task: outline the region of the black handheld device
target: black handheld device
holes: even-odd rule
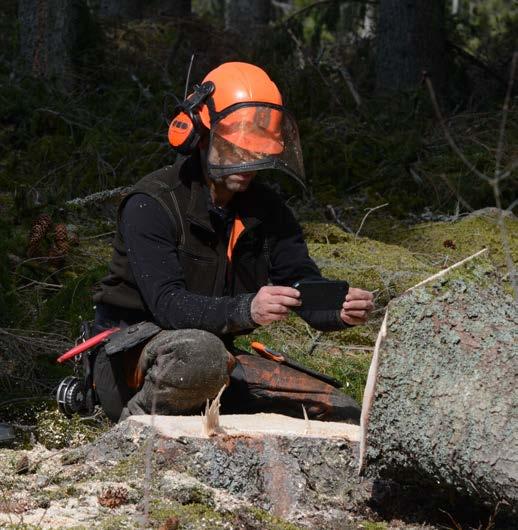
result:
[[[345,281],[309,280],[302,280],[293,284],[293,287],[301,293],[300,299],[303,305],[294,309],[296,311],[300,310],[325,311],[340,310],[347,294],[349,289],[349,284]]]

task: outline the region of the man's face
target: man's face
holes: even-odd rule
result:
[[[223,165],[237,165],[255,160],[264,156],[262,153],[256,153],[240,148],[235,145],[220,139],[217,143],[217,148],[212,149],[209,157],[209,161],[214,164]],[[217,181],[217,186],[233,193],[246,191],[256,174],[256,171],[247,171],[243,167],[243,171],[235,170],[237,172],[223,177]]]
[[[237,173],[222,177],[221,181],[221,185],[225,187],[227,191],[236,192],[241,192],[246,191],[256,174],[256,172],[245,172],[241,173]]]

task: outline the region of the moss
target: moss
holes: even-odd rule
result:
[[[424,223],[408,228],[402,228],[386,235],[389,241],[402,246],[418,256],[423,261],[439,268],[448,266],[484,248],[488,248],[490,259],[504,276],[507,272],[505,261],[504,249],[498,224],[498,210],[491,208],[477,212],[455,222],[444,222]],[[508,213],[504,220],[508,235],[509,243],[509,249],[512,259],[516,263],[518,259],[518,218]]]
[[[39,525],[24,523],[5,523],[5,526],[1,526],[3,530],[43,530],[43,527]]]
[[[120,460],[112,467],[101,472],[101,476],[97,477],[100,480],[107,480],[126,481],[130,479],[139,479],[145,472],[146,450],[145,444],[136,451],[136,452],[129,456]]]
[[[149,513],[151,521],[159,524],[165,522],[168,518],[176,516],[180,519],[182,528],[200,528],[202,521],[207,528],[224,528],[225,518],[213,509],[203,504],[195,503],[183,505],[175,502],[170,502],[156,499],[151,502],[150,512]]]
[[[392,298],[400,294],[405,290],[434,272],[433,266],[419,259],[409,251],[398,246],[388,244],[362,237],[356,237],[341,230],[335,226],[323,223],[314,223],[310,225],[304,225],[304,229],[307,234],[309,252],[326,277],[334,279],[345,279],[352,286],[377,292],[377,305],[385,304]]]
[[[265,530],[299,530],[301,527],[296,526],[270,514],[264,510],[254,507],[253,507],[248,510],[250,514],[254,517],[254,519],[264,525],[262,528]]]
[[[110,515],[103,519],[100,526],[101,530],[119,530],[122,528],[139,528],[139,526],[136,522],[133,517],[126,515]]]
[[[221,513],[203,503],[191,503],[182,505],[175,502],[155,499],[151,502],[150,519],[155,524],[161,524],[171,517],[177,517],[180,522],[180,528],[196,530],[200,528],[221,529],[229,529],[243,526],[243,522],[248,521],[252,524],[251,528],[261,528],[265,530],[299,530],[297,526],[269,514],[265,511],[254,507],[245,509],[237,514],[231,513]]]
[[[76,447],[92,441],[104,431],[103,427],[83,419],[76,415],[69,419],[56,409],[50,409],[42,412],[37,415],[37,438],[39,442],[49,449],[55,448],[72,447]]]
[[[385,530],[388,528],[387,524],[383,522],[363,521],[358,526],[358,528],[366,530]]]

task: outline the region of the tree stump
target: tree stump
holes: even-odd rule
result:
[[[518,503],[518,317],[515,303],[499,284],[490,264],[481,257],[466,263],[462,266],[409,291],[390,303],[378,339],[367,383],[362,414],[361,468],[369,474],[398,481],[418,483],[424,488],[430,486],[454,490],[473,499],[482,506],[504,509],[516,514]]]
[[[198,416],[133,416],[116,426],[88,449],[89,461],[113,462],[144,449],[141,456],[145,461],[150,442],[153,448],[152,476],[170,473],[180,476],[189,475],[202,483],[292,522],[304,523],[312,528],[345,528],[335,524],[348,518],[350,513],[370,496],[370,481],[361,480],[357,475],[359,427],[350,424],[297,419],[277,414],[261,414],[250,415],[221,415],[217,433],[210,437],[203,434],[202,418]]]

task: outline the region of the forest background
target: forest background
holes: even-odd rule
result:
[[[307,179],[305,192],[292,182],[267,176],[293,207],[311,235],[311,223],[330,223],[339,229],[331,237],[362,236],[393,243],[395,227],[407,227],[423,221],[453,221],[486,207],[497,206],[509,214],[516,210],[518,135],[515,79],[518,3],[514,0],[319,1],[163,0],[2,0],[0,7],[0,379],[0,420],[33,423],[65,372],[52,361],[77,337],[81,320],[92,318],[91,287],[106,271],[114,217],[95,209],[96,201],[88,203],[86,218],[71,200],[133,184],[142,176],[175,160],[167,140],[167,128],[177,99],[193,84],[221,62],[236,60],[261,65],[277,83],[299,126]],[[360,399],[369,355],[353,358],[347,384]],[[356,345],[368,352],[373,338],[357,336]],[[439,245],[454,250],[456,241],[442,237]],[[34,398],[21,418],[18,405]],[[398,292],[386,292],[383,304]],[[99,205],[110,195],[99,195]]]

